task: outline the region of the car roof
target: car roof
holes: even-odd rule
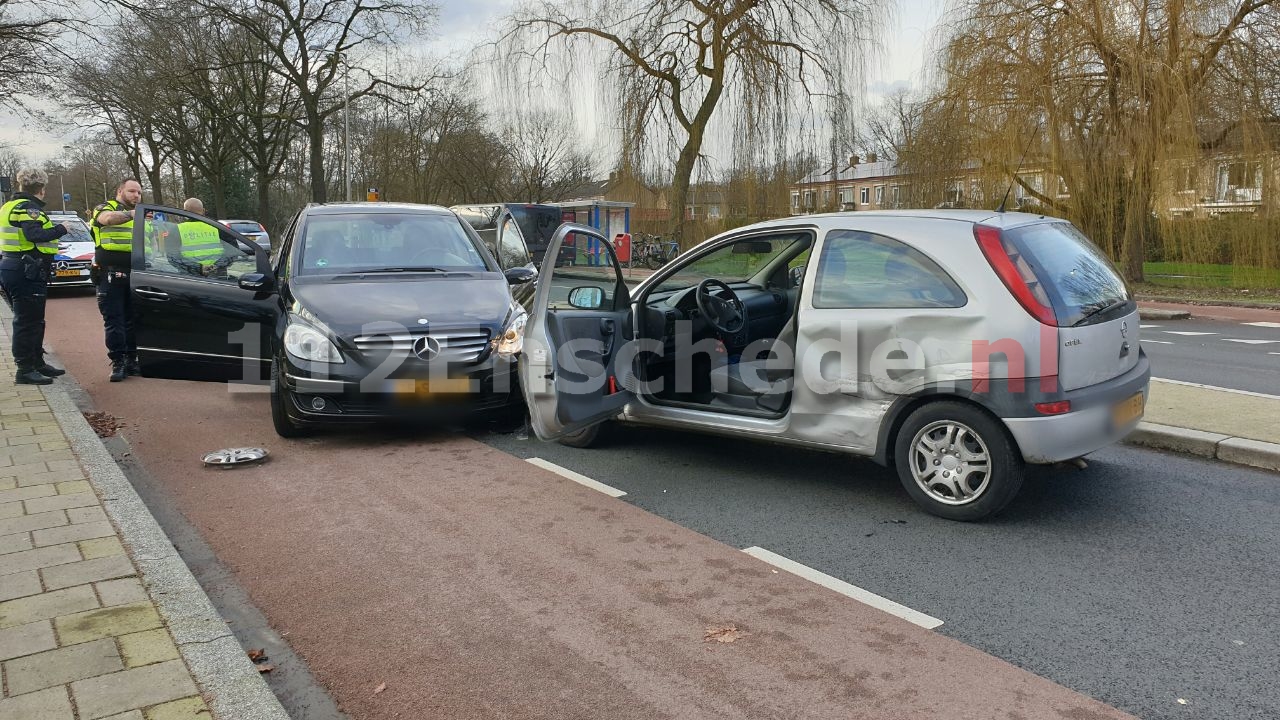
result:
[[[442,206],[434,205],[409,203],[367,202],[342,202],[338,203],[312,204],[303,209],[306,215],[392,213],[402,213],[437,214],[454,215],[451,210]]]
[[[830,227],[838,220],[883,218],[949,220],[974,224],[984,224],[1007,228],[1050,219],[1056,219],[1045,215],[1019,212],[998,212],[993,210],[975,209],[920,209],[910,210],[848,211],[792,216],[758,223],[750,227],[764,228],[793,225],[806,222]]]

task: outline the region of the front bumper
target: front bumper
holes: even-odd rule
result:
[[[411,367],[398,370],[388,379],[365,373],[358,365],[346,370],[340,366],[302,367],[291,358],[283,360],[281,378],[289,414],[297,423],[310,424],[368,423],[389,420],[408,420],[421,419],[445,422],[503,410],[521,401],[514,361],[491,357],[482,362],[463,368],[450,368],[437,376],[445,381],[445,392],[432,391],[431,382],[437,378],[424,367]]]
[[[1150,365],[1144,353],[1138,364],[1125,375],[1097,385],[1062,393],[1060,397],[1071,401],[1074,411],[1059,415],[1032,417],[1002,417],[1003,421],[1017,443],[1023,457],[1028,463],[1043,464],[1063,461],[1078,457],[1119,442],[1135,428],[1142,417],[1135,418],[1121,426],[1113,424],[1112,410],[1117,404],[1139,392],[1143,393],[1145,400],[1149,400]]]

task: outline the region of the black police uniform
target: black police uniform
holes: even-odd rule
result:
[[[124,204],[116,200],[111,200],[96,207],[92,215],[92,227],[95,239],[95,263],[98,267],[97,288],[97,300],[99,309],[104,321],[105,341],[112,364],[111,381],[123,380],[126,375],[139,375],[140,371],[138,364],[130,281],[130,274],[132,266],[132,252],[104,248],[100,235],[104,230],[98,219],[102,213],[128,211]],[[131,234],[132,221],[128,225]]]
[[[5,250],[0,261],[0,281],[13,309],[12,352],[18,369],[17,378],[19,383],[48,384],[48,378],[62,375],[64,371],[49,366],[44,359],[43,341],[45,330],[45,312],[47,297],[47,282],[54,253],[42,253],[37,247],[21,251]],[[6,204],[10,209],[8,225],[20,228],[28,243],[37,244],[55,243],[69,231],[61,224],[49,226],[43,201],[27,193],[16,193],[13,199],[20,202]]]

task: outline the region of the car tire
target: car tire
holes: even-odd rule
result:
[[[272,362],[272,369],[270,379],[270,396],[271,412],[274,429],[281,438],[300,438],[309,436],[313,433],[309,428],[297,424],[288,413],[287,407],[291,400],[288,393],[280,381],[280,361]]]
[[[557,439],[558,443],[569,447],[580,448],[588,448],[600,446],[607,437],[607,428],[608,422],[601,422]]]
[[[998,513],[1018,494],[1024,480],[1024,462],[1014,442],[1002,423],[981,409],[961,402],[937,401],[920,407],[909,415],[897,433],[894,448],[894,461],[900,481],[910,497],[926,511],[937,516],[958,521],[977,521]]]

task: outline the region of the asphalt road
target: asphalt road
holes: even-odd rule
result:
[[[628,492],[625,502],[733,547],[760,546],[945,621],[937,632],[1145,718],[1275,718],[1280,704],[1279,610],[1280,485],[1276,475],[1122,446],[1095,454],[1088,469],[1037,469],[1021,495],[997,521],[976,525],[944,522],[917,511],[889,472],[867,461],[666,431],[627,429],[608,447],[583,451],[497,433],[477,438],[513,457],[541,457]],[[565,700],[544,686],[570,679],[542,666],[560,646],[543,647],[548,638],[506,637],[501,625],[506,606],[477,604],[479,626],[431,605],[445,592],[452,603],[477,603],[462,590],[444,592],[440,583],[470,576],[508,582],[527,566],[476,567],[467,560],[493,531],[525,528],[496,512],[515,496],[504,490],[476,500],[494,516],[459,514],[471,481],[500,482],[513,461],[501,452],[483,456],[474,478],[450,476],[424,484],[436,457],[457,459],[475,451],[451,436],[398,437],[334,436],[289,444],[272,436],[262,396],[229,394],[221,385],[142,380],[110,385],[93,298],[58,298],[50,304],[50,339],[100,407],[124,416],[126,435],[179,514],[184,515],[326,686],[356,717],[378,716],[378,707],[434,710],[462,718],[457,701],[495,713],[510,712],[518,698],[552,707]],[[190,455],[205,447],[263,443],[283,451],[267,469],[238,474],[192,472]],[[506,591],[564,613],[553,600],[557,585],[586,579],[548,576],[535,584],[504,584]],[[483,668],[510,679],[487,696],[448,696]],[[568,668],[585,695],[612,691],[597,662]],[[464,629],[486,636],[502,651],[482,666],[458,640]],[[415,694],[369,694],[383,678],[431,677]],[[440,545],[415,553],[416,522],[436,522],[450,531]],[[626,657],[626,619],[609,617],[623,634],[588,638],[612,644],[602,658]],[[526,564],[546,571],[559,561],[539,551]],[[424,647],[413,642],[442,627],[450,638]],[[602,712],[608,707],[580,704],[561,717]],[[375,652],[343,643],[352,635],[371,639]],[[660,717],[653,707],[636,707],[637,716]],[[592,547],[579,547],[573,560],[592,555]],[[1163,371],[1161,376],[1203,382]]]
[[[944,635],[930,632],[765,564],[734,547],[574,483],[458,433],[382,428],[288,441],[273,436],[265,395],[219,384],[142,379],[110,384],[92,298],[52,302],[49,341],[95,407],[121,419],[127,472],[208,591],[221,600],[224,615],[245,647],[266,647],[277,668],[267,679],[296,720],[411,718],[545,718],[549,720],[691,720],[867,717],[972,720],[1000,717],[1120,720],[1129,716]],[[198,457],[209,449],[250,445],[270,447],[273,458],[264,465],[232,470],[202,468]],[[236,601],[253,606],[226,612]]]
[[[1019,497],[996,521],[966,525],[933,518],[915,509],[891,472],[864,460],[654,429],[618,428],[611,444],[586,451],[494,433],[481,439],[519,457],[540,457],[627,492],[623,500],[736,547],[760,546],[944,621],[938,631],[1143,718],[1275,719],[1280,713],[1280,611],[1275,600],[1280,594],[1280,476],[1123,446],[1090,455],[1088,469],[1035,469]]]
[[[1275,395],[1280,395],[1280,328],[1262,327],[1235,322],[1190,319],[1178,321],[1142,321],[1143,347],[1151,359],[1153,375],[1157,377]]]

